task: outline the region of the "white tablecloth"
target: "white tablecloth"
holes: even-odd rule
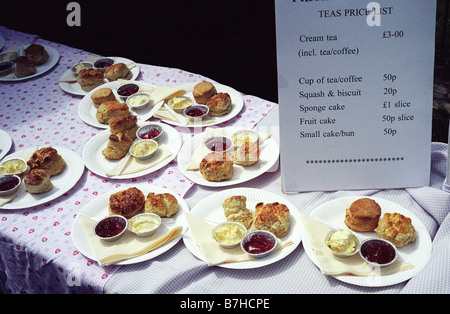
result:
[[[329,276],[324,276],[312,262],[301,245],[292,253],[282,260],[262,268],[237,270],[214,266],[210,267],[192,255],[181,242],[171,250],[154,260],[124,267],[117,271],[105,286],[105,293],[142,293],[231,294],[229,293],[244,294],[339,293],[450,293],[450,275],[449,270],[450,262],[450,218],[447,214],[450,210],[450,195],[440,189],[445,178],[447,145],[435,142],[432,146],[432,165],[431,183],[429,187],[404,189],[321,192],[311,192],[286,195],[281,192],[280,170],[266,173],[252,181],[234,186],[255,188],[279,194],[295,205],[299,211],[309,212],[326,201],[348,196],[369,196],[382,198],[398,203],[412,212],[424,223],[434,241],[431,259],[423,271],[408,281],[385,287],[367,287],[348,284]],[[188,192],[185,198],[191,208],[202,199],[222,189],[196,186]],[[277,138],[278,108],[275,108],[259,125],[274,131],[275,138]]]

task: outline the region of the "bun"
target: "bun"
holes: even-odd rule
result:
[[[346,209],[345,223],[351,230],[359,232],[374,231],[378,224],[381,213],[381,208],[378,203],[371,199],[367,198],[361,198],[352,203],[349,208]]]
[[[27,174],[24,179],[24,186],[28,193],[33,194],[37,194],[44,193],[49,191],[54,187],[50,179],[50,175],[47,171],[43,169],[39,169],[35,168],[35,169],[30,170]]]
[[[251,230],[264,230],[272,232],[276,236],[280,238],[284,236],[288,233],[290,224],[289,219],[290,215],[290,211],[286,205],[276,202],[267,204],[259,203],[256,206],[255,211],[253,215],[253,219],[252,223]]]
[[[19,56],[16,60],[16,64],[15,77],[20,78],[32,75],[36,73],[36,69],[35,64],[24,56]]]
[[[102,155],[108,159],[117,160],[123,158],[128,152],[133,143],[133,141],[129,136],[121,132],[116,134],[112,134],[109,136],[109,140],[106,148],[102,150]]]
[[[259,146],[257,143],[253,143],[246,141],[243,145],[239,146],[239,147],[234,153],[234,163],[238,165],[247,166],[249,166],[255,164],[259,159],[260,151]]]
[[[27,163],[31,170],[36,169],[42,169],[48,171],[48,174],[51,176],[59,174],[65,168],[66,164],[65,160],[61,157],[55,148],[49,147],[44,147],[34,152],[30,158]]]
[[[246,196],[231,196],[224,201],[222,205],[224,212],[225,216],[228,221],[238,222],[242,224],[248,229],[252,222],[252,213],[247,209],[246,202]]]
[[[411,222],[411,219],[402,215],[398,213],[385,213],[382,220],[379,223],[376,229],[374,230],[380,238],[384,239],[389,241],[397,247],[403,247],[407,245],[410,241],[415,241],[416,232],[414,227]]]
[[[193,96],[195,101],[199,104],[206,104],[207,100],[213,96],[217,93],[217,91],[213,84],[209,82],[202,82],[195,85],[193,91]]]
[[[109,199],[109,213],[111,214],[120,215],[128,219],[132,217],[138,213],[144,208],[145,200],[145,195],[138,189],[134,187],[127,188],[128,189],[112,194]]]
[[[108,124],[110,119],[113,117],[121,115],[128,115],[130,114],[128,106],[124,103],[122,103],[115,101],[106,101],[101,104],[98,108],[96,114],[97,121],[103,124]]]
[[[85,91],[90,91],[104,83],[104,76],[102,72],[100,71],[95,70],[91,69],[83,69],[78,72],[77,78],[77,82],[81,85],[79,86]]]
[[[25,56],[26,57],[32,62],[36,65],[40,65],[46,62],[47,61],[49,57],[48,53],[42,45],[36,44],[31,44],[24,50]]]
[[[98,108],[103,102],[110,101],[114,101],[116,100],[115,96],[113,92],[110,88],[101,88],[97,90],[91,95],[91,98],[94,104],[95,108]]]
[[[209,181],[221,181],[231,179],[233,172],[233,158],[231,154],[217,152],[213,152],[208,154],[204,157],[200,163],[199,170],[205,179]]]
[[[177,213],[179,206],[177,199],[173,195],[169,193],[156,194],[154,193],[148,193],[145,203],[145,207],[144,212],[149,213],[153,213],[158,215],[161,217],[170,217],[176,213]]]
[[[122,132],[129,136],[133,141],[137,136],[136,137],[136,132],[138,128],[137,121],[137,116],[129,114],[127,115],[121,115],[113,117],[109,120],[109,124],[111,133],[116,134]]]
[[[124,79],[128,80],[132,78],[132,74],[129,68],[123,63],[117,63],[105,69],[105,77],[110,81],[115,81],[119,79]]]
[[[227,93],[218,93],[210,97],[206,102],[206,106],[210,107],[209,108],[209,114],[212,116],[221,116],[226,114],[230,112],[232,108],[232,104],[230,95]]]

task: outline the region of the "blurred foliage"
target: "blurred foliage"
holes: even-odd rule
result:
[[[450,64],[450,52],[449,54],[450,46],[449,44],[450,40],[450,0],[437,0],[436,26],[436,62],[448,65]]]

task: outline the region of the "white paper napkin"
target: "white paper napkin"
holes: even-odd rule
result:
[[[211,266],[227,263],[240,262],[252,260],[253,258],[244,252],[239,246],[235,248],[229,249],[222,248],[221,246],[212,239],[211,234],[214,225],[200,219],[188,213],[184,213],[187,223],[189,227],[189,231],[202,253],[206,263]]]
[[[141,160],[131,156],[125,160],[116,164],[113,168],[105,174],[110,177],[125,174],[130,174],[139,172],[150,168],[155,166],[163,161],[172,155],[172,153],[167,145],[160,143],[157,150],[153,156],[149,159]],[[124,166],[122,162],[126,162]]]

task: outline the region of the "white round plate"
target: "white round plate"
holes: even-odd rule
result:
[[[218,83],[212,83],[216,88],[217,92],[229,93],[232,103],[232,110],[228,113],[222,116],[213,117],[208,115],[204,120],[209,120],[213,121],[206,124],[200,123],[195,124],[185,123],[185,116],[182,114],[174,113],[179,117],[181,122],[177,122],[170,120],[162,120],[165,122],[176,126],[191,127],[200,127],[211,126],[219,124],[229,120],[233,118],[238,115],[241,111],[244,104],[244,100],[242,96],[239,92],[232,88]],[[179,86],[179,88],[184,89],[187,93],[183,96],[190,98],[195,105],[195,101],[192,93],[196,84],[198,83],[190,83],[183,85]]]
[[[58,62],[60,55],[58,51],[54,48],[49,46],[43,45],[42,45],[45,49],[49,55],[49,57],[47,61],[43,64],[39,65],[36,66],[36,71],[37,72],[32,75],[20,78],[16,78],[0,77],[0,81],[20,81],[29,79],[43,74],[53,68],[54,65]],[[29,45],[22,47],[25,49]]]
[[[71,237],[74,244],[79,252],[89,259],[96,260],[95,255],[90,246],[80,221],[79,216],[82,215],[93,219],[98,220],[108,215],[109,196],[119,191],[127,189],[128,187],[121,186],[121,188],[101,195],[88,203],[77,215],[71,229]],[[170,193],[177,199],[179,206],[179,210],[174,216],[170,217],[174,219],[174,223],[162,223],[160,231],[164,233],[176,226],[179,225],[183,226],[183,233],[186,229],[186,225],[183,213],[185,211],[189,211],[188,205],[183,198],[167,189],[161,187],[150,185],[138,185],[133,187],[135,187],[141,190],[146,197],[149,192],[160,194],[161,193]],[[148,260],[158,256],[171,248],[178,242],[181,237],[178,237],[157,249],[144,255],[117,263],[116,265],[126,265]]]
[[[260,146],[260,154],[259,159],[256,164],[249,166],[234,165],[232,178],[224,181],[214,182],[206,180],[199,171],[186,170],[196,149],[202,145],[203,136],[200,134],[186,141],[179,153],[177,160],[180,171],[190,180],[200,185],[212,187],[221,187],[234,185],[248,181],[257,177],[269,170],[277,162],[279,155],[279,145],[274,139],[270,138],[266,139]]]
[[[9,134],[5,131],[0,129],[0,160],[8,153],[12,145],[12,140]]]
[[[218,117],[208,117],[207,119],[213,120],[213,122],[206,124],[196,124],[180,123],[169,120],[163,120],[164,122],[175,126],[192,127],[201,127],[217,125],[226,121],[236,116],[242,110],[244,103],[242,95],[233,89],[224,85],[218,84],[214,84],[219,92],[228,92],[232,100],[233,108],[231,112],[225,115]],[[78,115],[84,122],[92,126],[105,129],[109,127],[108,124],[101,124],[96,118],[96,114],[97,110],[93,104],[91,96],[97,89],[104,88],[111,88],[116,95],[116,99],[120,99],[116,92],[116,91],[120,84],[118,81],[106,83],[94,89],[85,95],[78,105]],[[141,110],[134,110],[133,113],[138,116],[138,121],[143,122],[147,120],[151,110],[152,110],[153,106],[149,106]],[[178,88],[186,90],[185,96],[193,99],[192,91],[196,83],[192,83],[179,86],[176,87]],[[180,115],[180,119],[185,119],[184,115]],[[144,83],[152,87],[154,86],[146,83]],[[154,104],[155,107],[158,104]]]
[[[82,159],[87,168],[92,172],[104,178],[109,170],[122,160],[109,160],[102,155],[102,151],[107,145],[111,132],[108,130],[103,130],[90,139],[84,146],[82,154]],[[156,165],[140,172],[129,174],[125,174],[118,176],[108,177],[112,179],[121,179],[134,178],[149,174],[162,168],[175,158],[181,147],[182,142],[180,134],[171,126],[161,123],[153,123],[160,125],[163,129],[163,134],[158,138],[158,142],[162,142],[165,143],[172,153],[172,155]],[[139,139],[135,139],[137,142]]]
[[[51,181],[54,186],[54,188],[48,192],[40,194],[30,194],[26,191],[23,182],[16,196],[11,202],[1,207],[1,209],[21,209],[40,205],[55,199],[69,190],[78,182],[84,171],[84,164],[80,156],[73,151],[62,147],[54,147],[66,162],[66,166],[60,174],[51,177]],[[32,154],[38,149],[36,148],[31,148],[19,151],[7,156],[4,161],[16,158],[21,158],[27,161]]]
[[[369,197],[377,202],[380,206],[382,210],[381,218],[384,213],[399,213],[410,218],[416,231],[416,240],[408,244],[404,247],[397,250],[399,255],[404,261],[414,265],[413,269],[408,270],[385,276],[371,277],[365,277],[344,275],[340,276],[333,276],[337,279],[344,282],[360,286],[375,287],[387,286],[400,283],[411,278],[425,267],[431,255],[432,247],[431,238],[426,228],[420,220],[412,213],[398,204],[381,198]],[[321,221],[328,226],[332,228],[345,228],[345,212],[351,203],[362,197],[346,197],[327,202],[314,209],[309,215]],[[303,234],[303,245],[307,254],[316,266],[318,265],[316,257],[309,244],[307,237]],[[376,232],[354,232],[362,240],[371,237],[377,237]]]
[[[117,81],[106,83],[94,89],[87,94],[80,102],[78,108],[78,114],[81,119],[86,123],[92,126],[102,129],[109,129],[109,125],[98,122],[96,115],[97,109],[93,104],[91,96],[94,92],[101,88],[110,88],[116,96],[117,101],[122,102],[117,92],[117,88],[122,84]],[[139,110],[134,110],[130,109],[130,112],[138,117],[138,124],[142,124],[146,122],[146,118],[153,107],[154,106],[147,106],[146,108]],[[135,82],[138,84],[140,82]]]
[[[290,202],[285,199],[281,196],[267,191],[257,189],[245,188],[235,188],[216,193],[202,200],[191,209],[190,214],[205,221],[218,223],[226,221],[222,204],[224,200],[232,196],[241,195],[247,197],[247,208],[253,213],[256,204],[262,202],[267,203],[278,202],[284,204],[289,208],[290,214],[290,222],[289,233],[284,237],[280,241],[292,241],[292,244],[278,251],[272,253],[267,257],[244,262],[230,263],[221,264],[220,267],[234,269],[248,269],[262,267],[274,263],[283,259],[296,249],[302,240],[300,230],[301,219],[298,209]],[[190,252],[200,260],[204,260],[203,254],[191,236],[189,230],[183,236],[183,241]]]
[[[88,94],[89,92],[84,91],[77,82],[59,82],[59,85],[61,89],[68,93],[76,95],[84,96]],[[130,64],[135,62],[131,60],[126,58],[118,57],[106,57],[109,58],[114,59],[116,63],[119,63]],[[140,72],[140,70],[137,64],[131,69],[132,77],[130,80],[135,80],[138,76]],[[61,77],[62,78],[69,76],[73,73],[71,69],[69,69],[65,71]],[[109,82],[105,77],[104,81],[105,83]]]

